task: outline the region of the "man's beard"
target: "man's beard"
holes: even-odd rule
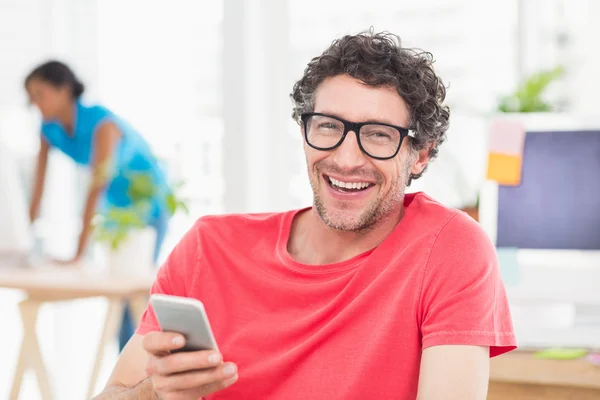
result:
[[[334,166],[325,166],[322,161],[315,164],[314,168],[315,174],[310,174],[310,181],[314,197],[314,207],[322,221],[329,227],[336,230],[351,232],[362,232],[367,231],[375,227],[378,223],[403,204],[405,192],[410,172],[410,160],[407,160],[401,172],[400,176],[396,176],[386,193],[378,193],[376,198],[370,201],[364,210],[361,210],[357,217],[349,219],[347,215],[338,215],[343,213],[343,204],[339,214],[336,210],[328,210],[319,194],[319,186],[327,185],[327,182],[321,182],[321,178],[323,174],[327,175],[327,171],[334,173],[340,176],[351,175],[343,172]],[[383,179],[379,172],[368,174],[358,172],[352,176],[361,176],[375,179],[380,189]]]

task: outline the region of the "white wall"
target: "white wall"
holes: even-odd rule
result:
[[[592,115],[598,115],[600,112],[600,104],[598,100],[598,95],[600,92],[600,79],[598,79],[598,71],[600,71],[600,52],[596,51],[600,34],[600,2],[592,0],[587,0],[585,6],[580,6],[578,10],[586,16],[579,22],[573,21],[572,25],[576,30],[576,36],[574,50],[574,55],[569,65],[571,69],[569,75],[571,84],[569,100],[574,110],[581,113]]]
[[[564,66],[566,70],[565,78],[551,86],[549,92],[549,98],[558,101],[561,109],[578,113],[591,114],[597,113],[597,95],[600,85],[595,76],[600,66],[600,55],[594,49],[600,33],[597,22],[600,17],[600,5],[595,0],[519,0],[522,5],[523,20],[521,70],[523,76],[545,69],[553,68],[558,65]]]

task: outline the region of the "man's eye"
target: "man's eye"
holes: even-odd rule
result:
[[[331,123],[322,123],[318,125],[319,129],[337,129],[337,126],[335,124]]]

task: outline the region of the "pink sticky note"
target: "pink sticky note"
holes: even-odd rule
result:
[[[525,141],[525,129],[521,122],[508,120],[499,119],[491,122],[489,130],[489,152],[518,156],[522,155]]]

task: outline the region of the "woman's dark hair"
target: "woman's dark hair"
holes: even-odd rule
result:
[[[43,63],[30,72],[25,81],[25,87],[29,83],[31,79],[39,79],[51,84],[56,87],[69,87],[73,98],[77,98],[81,96],[85,89],[83,83],[79,80],[71,69],[65,64],[59,61],[53,61],[55,60]]]
[[[409,141],[413,149],[420,150],[430,146],[429,156],[432,160],[438,154],[438,147],[445,139],[449,123],[450,109],[444,104],[446,89],[442,81],[434,71],[432,54],[424,51],[402,47],[399,36],[386,32],[374,33],[372,29],[356,35],[348,35],[336,40],[319,56],[312,59],[304,71],[304,75],[294,86],[291,95],[293,102],[293,118],[300,124],[301,114],[314,111],[315,95],[320,84],[327,78],[345,74],[374,87],[393,87],[407,104],[410,114],[410,124],[409,128],[416,131],[416,136]],[[419,178],[424,171],[419,174],[411,176],[411,180]]]

